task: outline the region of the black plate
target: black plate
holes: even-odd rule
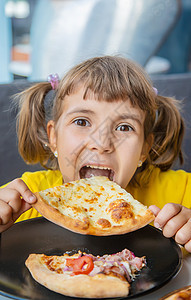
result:
[[[47,289],[36,282],[31,276],[24,263],[30,253],[43,253],[49,255],[61,255],[64,251],[77,250],[88,251],[95,255],[99,255],[115,253],[127,248],[135,253],[136,256],[146,256],[147,260],[147,265],[131,285],[130,295],[125,299],[133,298],[142,295],[162,286],[170,280],[178,271],[181,265],[181,250],[174,240],[165,238],[159,230],[149,225],[134,232],[123,235],[100,237],[77,234],[65,229],[50,222],[43,218],[39,218],[31,220],[24,221],[14,225],[8,230],[1,235],[0,259],[0,294],[15,299],[24,299],[47,300],[51,299],[58,300],[72,299],[72,298],[58,294]]]

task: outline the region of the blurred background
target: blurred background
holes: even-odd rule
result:
[[[57,73],[61,76],[76,63],[93,56],[109,54],[114,55],[122,55],[135,60],[145,67],[149,74],[164,74],[183,73],[191,71],[191,0],[0,0],[0,83],[7,83],[17,79],[26,79],[33,81],[46,80],[49,73]]]
[[[23,171],[33,171],[43,168],[39,165],[29,166],[21,158],[17,148],[16,121],[18,111],[13,102],[13,96],[32,84],[32,82],[45,81],[50,73],[58,73],[60,77],[69,69],[77,63],[94,56],[107,55],[121,55],[137,61],[144,67],[151,77],[154,85],[162,95],[174,97],[183,101],[184,105],[182,112],[187,127],[183,145],[183,149],[185,156],[185,163],[180,167],[187,171],[191,172],[191,120],[190,116],[191,108],[191,0],[0,0],[0,137],[0,185],[22,175]],[[175,168],[180,166],[175,164]]]

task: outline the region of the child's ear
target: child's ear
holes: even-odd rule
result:
[[[150,134],[145,141],[143,147],[140,160],[143,162],[146,160],[150,150],[153,144],[154,140],[154,135],[152,134]]]
[[[53,120],[50,120],[47,125],[47,133],[49,141],[50,147],[50,148],[52,151],[53,152],[55,151],[57,146],[56,147],[57,143],[56,134],[55,128],[55,124]]]

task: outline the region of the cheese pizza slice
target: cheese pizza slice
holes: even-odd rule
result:
[[[66,254],[59,256],[48,256],[44,254],[30,254],[25,263],[31,274],[36,281],[49,289],[58,293],[73,297],[92,298],[123,297],[128,295],[131,281],[135,279],[137,273],[146,265],[146,261],[145,257],[136,257],[129,249],[125,249],[122,251],[114,254],[99,256],[95,256],[89,253],[81,252],[71,255]]]
[[[109,180],[107,177],[98,176],[65,183],[65,184],[36,193],[38,201],[33,205],[39,213],[49,220],[72,231],[84,234],[88,234],[102,236],[118,234],[122,234],[136,230],[146,225],[154,220],[154,215],[148,208],[132,197],[133,196],[114,182]]]

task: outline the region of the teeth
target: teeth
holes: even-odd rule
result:
[[[111,169],[107,167],[97,166],[89,165],[87,165],[85,166],[93,169],[98,169],[111,170]]]

